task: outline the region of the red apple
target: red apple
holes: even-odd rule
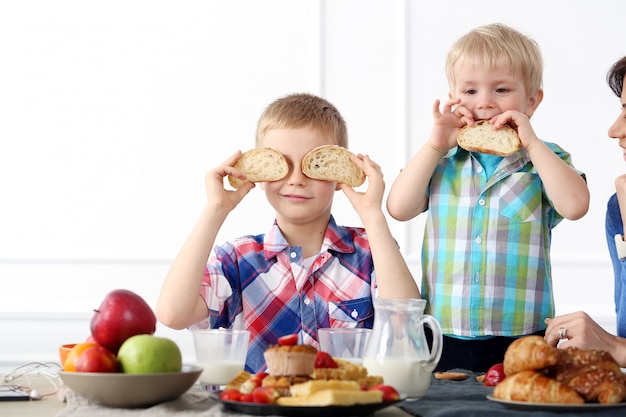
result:
[[[153,334],[156,329],[156,317],[153,311],[143,298],[131,291],[123,289],[119,289],[110,292],[104,299],[92,318],[91,323],[91,333],[97,342],[114,353],[118,351],[123,342],[132,336],[140,334]]]
[[[76,362],[76,372],[94,372],[109,373],[118,372],[118,364],[116,355],[104,347],[99,345],[91,347],[84,351],[78,358]]]

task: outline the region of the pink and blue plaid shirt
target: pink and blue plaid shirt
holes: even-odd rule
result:
[[[307,271],[300,247],[288,245],[275,221],[268,234],[242,237],[215,247],[207,265],[200,293],[206,302],[210,313],[208,319],[195,324],[193,328],[247,328],[251,333],[246,366],[248,372],[256,373],[266,369],[263,353],[269,345],[275,344],[280,336],[298,333],[300,342],[318,347],[317,328],[334,327],[372,327],[374,315],[373,300],[376,295],[376,281],[368,238],[363,228],[337,226],[331,215],[320,252]]]

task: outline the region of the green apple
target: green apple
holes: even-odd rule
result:
[[[122,344],[118,352],[117,357],[121,372],[135,374],[144,374],[170,372],[180,372],[182,365],[182,357],[180,349],[175,342],[167,338],[146,334],[131,336]]]

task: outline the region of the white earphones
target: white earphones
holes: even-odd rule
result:
[[[30,392],[30,399],[33,400],[40,400],[42,399],[42,395],[36,389],[32,389]]]

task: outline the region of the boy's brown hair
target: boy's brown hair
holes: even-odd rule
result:
[[[261,146],[263,138],[267,131],[274,129],[283,129],[307,127],[333,138],[335,144],[347,148],[348,144],[348,137],[346,123],[336,107],[323,98],[308,93],[299,93],[285,96],[274,101],[265,109],[258,121],[256,133],[256,147]]]
[[[446,62],[446,72],[450,89],[454,90],[455,83],[454,72],[454,66],[459,61],[493,68],[505,65],[510,67],[513,74],[521,76],[524,81],[527,95],[532,96],[542,88],[543,66],[543,60],[538,44],[532,39],[510,27],[499,23],[495,23],[474,29],[456,41],[449,51]]]

